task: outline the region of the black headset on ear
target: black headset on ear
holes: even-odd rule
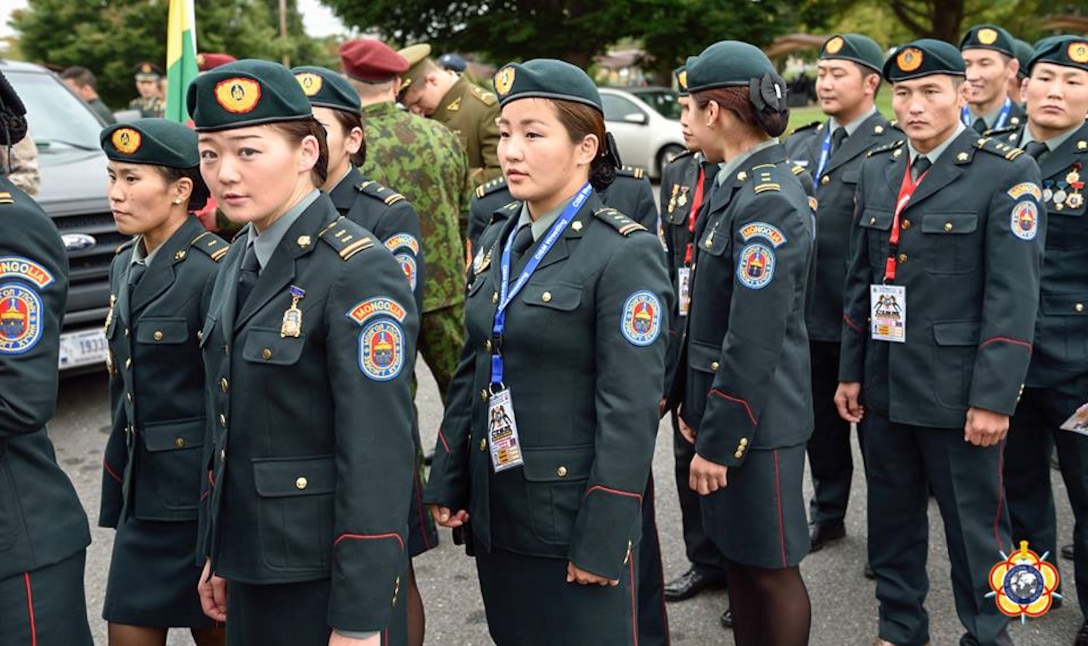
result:
[[[756,110],[756,115],[760,125],[772,136],[778,136],[784,129],[785,123],[780,129],[776,123],[769,121],[770,117],[789,113],[787,98],[788,89],[785,80],[776,73],[768,72],[758,78],[754,78],[749,81],[749,97]]]

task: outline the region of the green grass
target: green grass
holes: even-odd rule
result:
[[[817,105],[800,108],[791,108],[790,122],[787,132],[815,121],[823,121],[827,118]],[[881,90],[876,97],[876,106],[888,120],[895,120],[894,114],[891,108],[891,95],[890,88],[885,85]]]

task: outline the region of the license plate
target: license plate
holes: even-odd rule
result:
[[[108,354],[108,345],[103,329],[89,329],[61,334],[60,343],[59,368],[62,370],[86,365],[104,363]]]

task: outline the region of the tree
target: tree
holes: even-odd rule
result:
[[[165,61],[168,0],[28,0],[28,8],[14,12],[11,24],[20,34],[20,50],[26,59],[61,68],[72,65],[87,66],[98,78],[98,92],[114,109],[124,107],[135,94],[132,76],[133,66],[144,60],[163,65]],[[217,0],[217,2],[195,2],[197,42],[200,51],[227,52],[239,58],[262,58],[280,61],[285,52],[291,55],[293,64],[329,63],[322,48],[302,33],[295,0],[288,2],[297,19],[287,43],[279,38],[278,13],[269,11],[269,4],[278,6],[278,0]]]
[[[883,31],[892,23],[891,34],[906,34],[907,39],[924,38],[935,38],[958,45],[964,31],[974,24],[990,23],[1003,26],[1016,36],[1032,42],[1039,33],[1038,19],[1041,3],[1036,0],[863,0],[859,2],[844,2],[840,14],[846,22],[860,9],[865,13],[875,12],[891,19],[872,23]]]

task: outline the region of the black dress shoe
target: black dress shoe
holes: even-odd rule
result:
[[[863,574],[866,579],[872,580],[876,579],[875,573],[869,563],[866,563],[864,569]]]
[[[1085,621],[1078,632],[1073,644],[1073,646],[1088,646],[1088,621]]]
[[[730,607],[725,610],[720,619],[720,622],[723,628],[728,629],[733,629],[733,616]]]
[[[810,526],[810,539],[811,545],[810,554],[820,550],[829,543],[840,540],[846,536],[845,525],[841,522],[836,523],[815,523]]]
[[[726,581],[724,573],[709,572],[692,566],[687,572],[666,584],[664,588],[664,597],[666,601],[680,601],[689,599],[706,590],[713,589],[726,589]]]
[[[1060,551],[1061,557],[1068,560],[1074,560],[1074,544],[1061,545]]]

